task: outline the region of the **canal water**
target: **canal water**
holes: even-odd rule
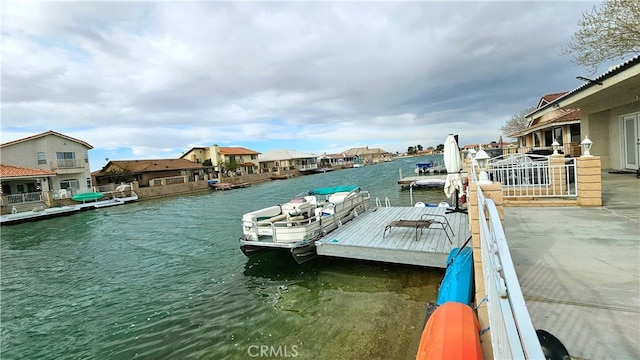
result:
[[[443,274],[441,270],[350,260],[319,258],[299,266],[288,256],[279,253],[248,260],[239,250],[240,220],[243,213],[285,201],[297,194],[315,187],[357,184],[381,199],[388,197],[393,205],[410,205],[409,191],[400,189],[397,183],[400,168],[405,176],[413,175],[413,164],[427,158],[407,158],[374,165],[257,184],[247,188],[228,191],[208,191],[83,212],[66,217],[4,227],[1,231],[1,277],[0,300],[1,359],[203,359],[295,358],[306,359],[415,359],[427,303],[435,300],[438,284]],[[413,190],[414,201],[437,203],[446,199],[440,189]]]

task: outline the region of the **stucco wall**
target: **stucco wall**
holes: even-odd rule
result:
[[[587,108],[583,109],[582,122],[581,124],[582,140],[586,134],[594,143],[590,154],[600,156],[603,169],[624,169],[623,154],[623,138],[622,140],[623,131],[620,118],[623,115],[640,112],[640,104],[636,103],[632,103],[603,111],[588,113],[591,109]]]
[[[87,178],[91,179],[90,169],[88,161],[88,151],[87,147],[79,143],[53,135],[45,136],[7,146],[2,148],[2,160],[3,164],[58,172],[57,176],[51,178],[48,188],[55,191],[60,189],[60,181],[65,180],[74,179],[79,181],[79,192],[90,191],[91,187],[87,186]],[[56,156],[56,152],[74,152],[77,167],[71,168],[58,168]],[[37,152],[45,152],[47,164],[38,164]]]
[[[185,183],[158,186],[138,188],[134,186],[134,191],[138,194],[139,200],[144,200],[154,198],[176,195],[193,192],[206,190],[209,188],[207,181],[197,181]]]

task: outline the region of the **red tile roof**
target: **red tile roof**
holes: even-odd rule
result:
[[[540,101],[541,104],[544,100],[547,103],[551,102],[560,97],[568,93],[568,92],[565,91],[565,92],[556,93],[543,95]],[[541,105],[537,106],[540,107],[540,106]]]
[[[514,134],[514,135],[519,136],[525,135],[537,130],[544,129],[552,126],[553,125],[576,123],[580,122],[581,116],[580,109],[562,109],[560,114],[554,118],[543,120],[545,121],[539,123],[535,122],[529,127],[521,131]],[[541,119],[536,119],[537,122]]]
[[[31,140],[51,135],[57,136],[68,140],[76,142],[85,146],[90,149],[93,149],[93,146],[85,142],[75,138],[50,130],[45,132],[27,137],[7,142],[0,145],[0,147],[4,147],[22,142]]]
[[[112,160],[99,171],[91,173],[95,176],[100,176],[104,171],[108,170],[112,166],[135,173],[173,170],[196,169],[201,169],[203,164],[198,164],[185,159],[151,159],[149,160]]]
[[[247,149],[243,147],[221,147],[220,150],[220,154],[223,155],[257,155],[261,153],[251,150]]]
[[[50,176],[54,176],[57,174],[54,172],[44,170],[27,168],[23,167],[14,166],[10,165],[0,164],[0,178],[16,178],[27,177]]]

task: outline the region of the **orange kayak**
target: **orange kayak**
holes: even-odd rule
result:
[[[482,350],[479,335],[480,327],[476,316],[472,308],[468,305],[456,302],[448,302],[438,307],[430,317],[423,331],[416,359],[418,360],[433,359],[482,359]]]

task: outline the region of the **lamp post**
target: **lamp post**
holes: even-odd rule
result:
[[[468,152],[468,158],[473,164],[474,159],[476,155],[476,150],[473,148],[471,148]]]
[[[582,149],[582,157],[591,157],[590,150],[592,146],[593,142],[585,135],[585,137],[580,144],[580,145]]]
[[[554,142],[552,143],[553,151],[553,155],[558,155],[558,150],[560,146],[560,145],[557,141],[557,139],[554,139]]]
[[[477,162],[480,169],[479,179],[477,183],[482,185],[483,184],[492,184],[489,178],[487,171],[488,160],[490,159],[489,155],[481,147],[478,151],[475,156],[475,161]]]

